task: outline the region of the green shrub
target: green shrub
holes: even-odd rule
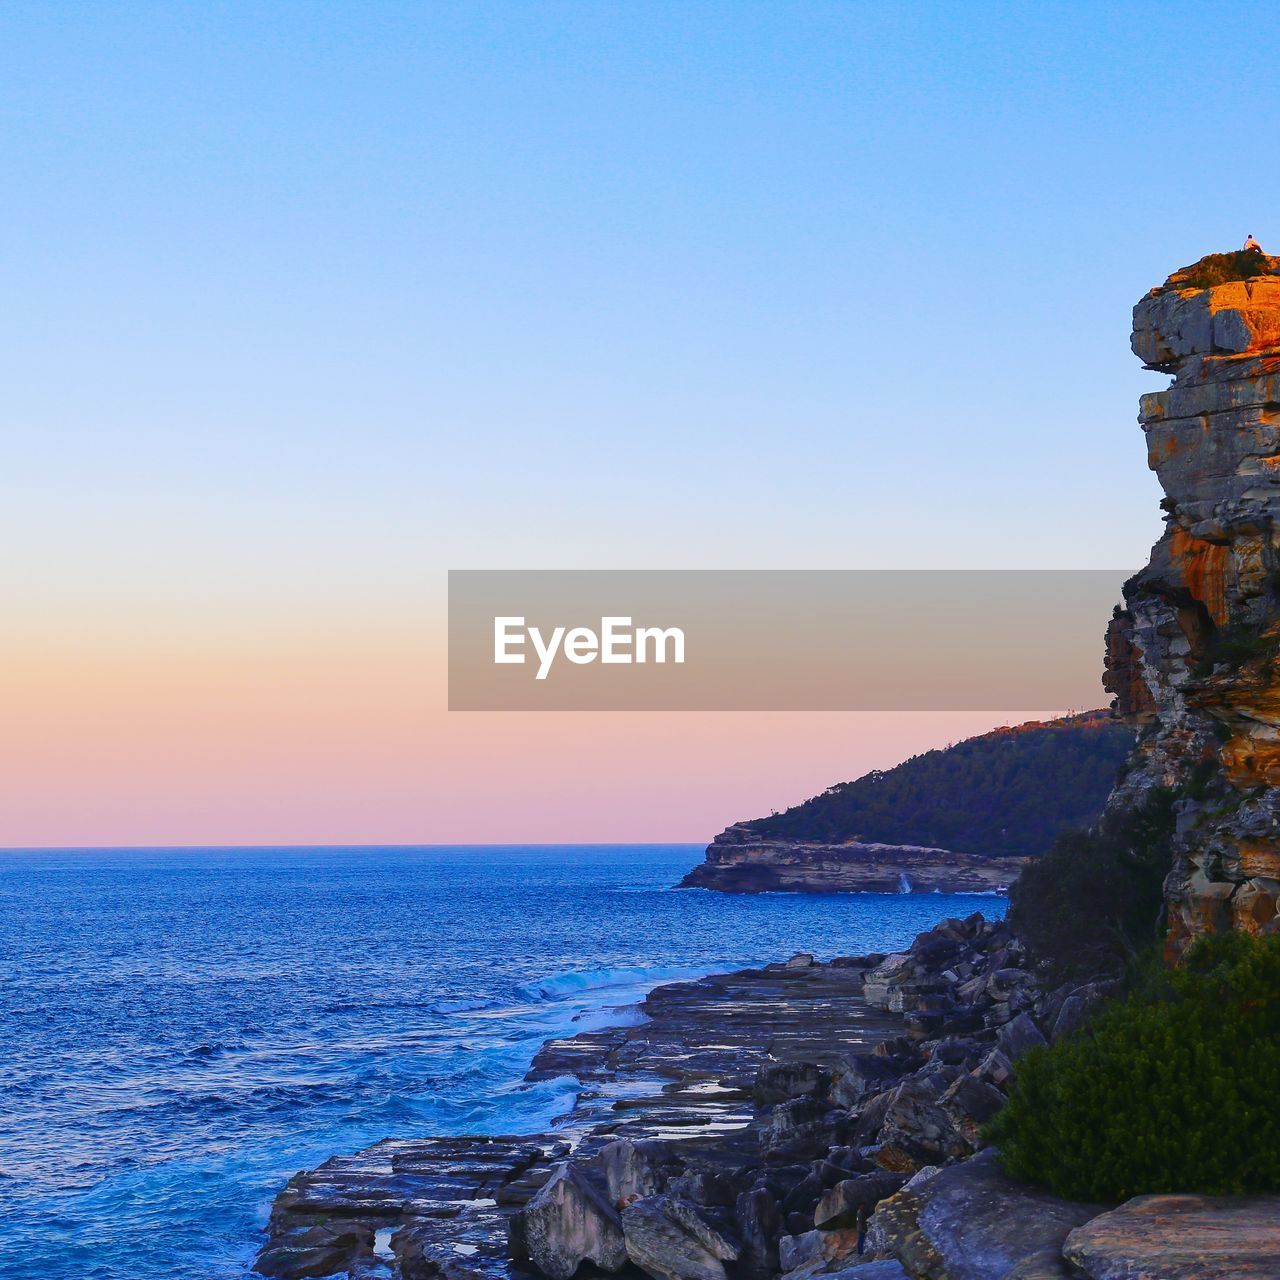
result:
[[[1160,788],[1140,807],[1120,815],[1108,815],[1092,830],[1070,832],[1058,838],[1051,850],[1025,866],[1011,892],[1009,919],[1016,933],[1061,976],[1086,976],[1118,970],[1158,936],[1163,911],[1163,881],[1171,865],[1175,792]]]
[[[1250,250],[1241,250],[1228,253],[1208,255],[1192,266],[1176,273],[1169,282],[1181,288],[1203,289],[1227,282],[1254,278],[1267,273],[1271,264],[1266,255]]]
[[[1114,1201],[1145,1193],[1188,1192],[1234,1194],[1280,1191],[1280,938],[1257,939],[1234,934],[1196,944],[1182,969],[1169,975],[1161,991],[1148,988],[1101,1012],[1087,1031],[1026,1055],[1017,1065],[1010,1102],[988,1129],[987,1138],[1000,1146],[1002,1163],[1014,1177],[1047,1185],[1054,1193],[1071,1199]]]

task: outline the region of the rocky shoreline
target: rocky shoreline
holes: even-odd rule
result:
[[[546,1041],[525,1076],[528,1081],[571,1075],[582,1083],[574,1109],[543,1135],[388,1140],[294,1177],[275,1202],[257,1267],[263,1275],[284,1278],[333,1275],[400,1277],[520,1274],[507,1246],[510,1216],[530,1201],[567,1157],[584,1166],[616,1142],[651,1154],[678,1152],[680,1158],[730,1170],[747,1161],[758,1144],[761,1118],[753,1101],[757,1075],[767,1065],[830,1071],[851,1054],[868,1051],[902,1025],[900,1017],[868,1005],[861,999],[863,967],[850,961],[819,965],[802,956],[787,964],[659,986],[638,1007],[645,1021]]]
[[[858,841],[836,843],[759,837],[748,824],[737,824],[720,833],[707,849],[705,859],[684,877],[679,887],[712,889],[732,893],[794,892],[815,893],[848,892],[875,893],[986,893],[1006,891],[1029,859],[1022,857],[981,856],[940,848]]]
[[[279,1280],[336,1275],[371,1278],[550,1276],[632,1271],[663,1280],[798,1280],[857,1268],[859,1280],[1035,1280],[1157,1275],[1167,1278],[1280,1275],[1280,1199],[1257,1199],[1228,1242],[1211,1231],[1203,1248],[1183,1227],[1197,1220],[1187,1197],[1146,1197],[1122,1207],[1074,1204],[1014,1183],[982,1147],[982,1127],[1000,1108],[1018,1056],[1080,1027],[1109,990],[1106,982],[1048,988],[1007,925],[978,917],[944,920],[902,952],[815,963],[812,958],[657,988],[640,1006],[645,1022],[548,1041],[533,1060],[528,1080],[573,1074],[583,1086],[572,1113],[543,1135],[387,1141],[294,1177],[275,1202],[258,1270]],[[1133,1258],[1155,1243],[1192,1261],[1146,1273]],[[1141,1217],[1143,1232],[1116,1230],[1117,1214]],[[859,1212],[868,1220],[864,1253],[856,1249]]]

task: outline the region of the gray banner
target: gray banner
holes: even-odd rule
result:
[[[449,575],[449,705],[451,710],[954,710],[1038,711],[1095,708],[1106,702],[1101,685],[1104,630],[1128,572],[1119,570],[820,571],[452,571]]]

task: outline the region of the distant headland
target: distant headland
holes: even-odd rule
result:
[[[1112,721],[1104,710],[1043,722],[1037,721],[998,730],[911,758],[898,766],[840,784],[778,815],[730,825],[707,848],[705,861],[690,871],[681,884],[730,892],[988,892],[1008,889],[1028,859],[1048,850],[1060,833],[1096,821],[1133,742],[1133,731]]]

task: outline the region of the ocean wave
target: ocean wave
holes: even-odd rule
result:
[[[186,1051],[183,1055],[186,1059],[199,1061],[219,1058],[229,1053],[243,1049],[243,1043],[238,1041],[232,1042],[211,1041],[202,1043]]]
[[[703,976],[709,971],[703,966],[648,967],[642,966],[623,966],[608,968],[560,972],[524,985],[520,990],[530,1000],[561,1000],[584,993],[626,987],[653,987],[667,982],[690,979]]]
[[[441,1015],[477,1011],[497,1007],[499,1002],[492,998],[460,998],[436,1001],[429,1006],[431,1012]]]
[[[417,1010],[433,1010],[435,1002],[423,999],[406,998],[385,1000],[371,999],[330,1001],[320,1006],[320,1012],[328,1014],[333,1013],[368,1013],[380,1011]]]

